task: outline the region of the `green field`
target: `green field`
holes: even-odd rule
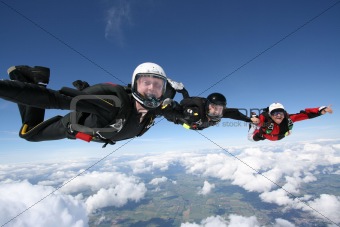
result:
[[[155,226],[180,226],[181,223],[189,222],[198,224],[205,218],[218,215],[227,220],[230,214],[234,214],[246,217],[256,216],[258,221],[263,225],[270,226],[278,217],[287,220],[299,226],[327,226],[325,222],[312,216],[306,212],[299,210],[289,210],[283,211],[280,206],[262,202],[257,193],[248,192],[241,188],[233,185],[228,181],[224,181],[212,178],[205,178],[185,173],[181,168],[177,169],[165,172],[155,173],[151,175],[144,175],[143,178],[148,190],[144,198],[137,203],[131,202],[120,208],[110,207],[100,210],[90,216],[90,226],[146,226],[150,227]],[[339,195],[340,179],[340,175],[327,175],[319,174],[317,182],[309,183],[309,188],[303,188],[301,193],[313,195],[318,195],[324,193]],[[198,194],[199,190],[203,185],[204,180],[208,180],[210,184],[215,184],[215,187],[210,194],[204,195]],[[150,179],[165,176],[170,180],[155,186],[148,184]],[[172,181],[176,181],[175,185]]]

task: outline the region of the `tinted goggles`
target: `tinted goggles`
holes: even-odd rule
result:
[[[271,113],[272,116],[278,116],[279,115],[284,116],[284,111],[280,110],[273,110]]]
[[[223,115],[223,110],[226,108],[223,106],[210,103],[209,105],[209,109],[207,115],[210,117],[217,117],[221,118]]]
[[[161,100],[161,98],[157,99],[156,97],[152,96],[144,96],[143,105],[148,108],[157,108],[161,103],[162,98]]]

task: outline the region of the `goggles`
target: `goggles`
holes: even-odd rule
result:
[[[210,121],[215,122],[219,122],[221,120],[222,116],[209,116],[210,120]]]
[[[144,106],[148,108],[156,108],[161,104],[161,100],[163,99],[159,98],[154,97],[156,96],[150,95],[146,95],[148,96],[144,96],[143,103]]]
[[[160,89],[164,92],[166,85],[167,79],[163,76],[157,74],[153,74],[149,73],[150,74],[144,73],[140,73],[139,75],[138,73],[135,80],[137,81],[141,79],[145,81],[142,82],[147,85],[153,84],[156,88]],[[157,81],[153,81],[147,78],[151,78],[160,79]]]
[[[280,110],[273,110],[271,113],[272,116],[278,116],[279,115],[284,116],[284,111]]]
[[[134,84],[132,88],[132,92],[135,98],[145,107],[150,109],[157,108],[161,103],[162,102],[165,91],[166,85],[166,78],[160,75],[149,73],[139,73],[141,74],[137,74],[135,80]],[[146,90],[142,89],[140,93],[138,90],[138,86],[137,81],[138,81],[143,84],[139,84],[139,86],[144,86],[146,87],[152,85],[155,92],[154,91],[155,94],[145,94]],[[155,93],[160,95],[160,97],[156,99]]]
[[[224,106],[218,105],[211,103],[210,103],[208,107],[209,107],[209,109],[207,115],[212,118],[221,118],[223,115],[223,111],[225,108]]]
[[[210,103],[208,107],[209,107],[209,109],[207,115],[210,119],[210,121],[215,122],[219,122],[223,116],[223,110],[226,108],[223,106]]]

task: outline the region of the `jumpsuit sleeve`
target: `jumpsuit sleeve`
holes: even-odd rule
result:
[[[317,117],[321,115],[321,111],[327,107],[322,106],[322,107],[311,108],[307,108],[304,110],[302,110],[298,113],[293,114],[289,114],[289,116],[293,122],[295,122],[310,119]]]
[[[236,108],[226,108],[223,113],[223,118],[230,118],[236,120],[240,120],[246,122],[251,122],[250,118],[243,114]]]
[[[182,106],[175,101],[174,102],[171,106],[166,107],[165,109],[161,109],[161,110],[157,112],[157,114],[162,116],[169,121],[175,123],[175,124],[179,124],[180,123],[179,120],[180,119],[184,118],[183,110]]]
[[[184,100],[185,99],[190,97],[190,96],[188,92],[184,87],[182,90],[177,90],[177,92],[182,94]]]

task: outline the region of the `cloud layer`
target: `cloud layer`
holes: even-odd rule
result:
[[[85,204],[68,195],[64,195],[57,192],[53,194],[54,188],[46,186],[33,185],[26,181],[20,182],[2,182],[0,185],[0,216],[1,224],[3,225],[2,221],[10,221],[8,226],[63,226],[67,227],[72,226],[76,227],[87,226],[88,220]],[[20,218],[14,218],[20,214]],[[40,200],[46,196],[46,199]],[[24,210],[25,212],[21,214]]]
[[[124,26],[126,26],[130,24],[131,16],[130,7],[130,3],[127,1],[118,1],[119,4],[113,6],[107,11],[106,20],[105,34],[105,38],[109,40],[113,39],[118,42],[121,46],[124,42]]]
[[[146,192],[146,188],[144,184],[140,182],[136,177],[129,177],[124,174],[115,172],[99,172],[95,171],[78,177],[63,187],[61,191],[65,193],[78,193],[85,192],[90,190],[92,195],[87,198],[85,202],[89,213],[101,208],[112,206],[116,207],[120,207],[124,205],[129,201],[133,201],[138,202],[142,198]]]
[[[200,224],[186,222],[181,224],[181,227],[259,227],[261,226],[259,222],[255,216],[248,217],[244,217],[239,215],[229,215],[228,219],[227,220],[220,216],[212,216],[202,220]],[[275,227],[294,227],[295,225],[283,219],[276,219],[272,226]]]
[[[56,164],[46,163],[11,165],[0,165],[0,221],[9,221],[13,219],[10,226],[25,226],[33,224],[44,226],[53,226],[54,222],[61,226],[87,226],[90,215],[99,209],[110,207],[121,207],[130,202],[137,204],[147,195],[149,187],[161,190],[166,194],[167,187],[159,188],[159,185],[168,183],[179,184],[174,180],[166,177],[165,172],[181,166],[187,175],[200,176],[202,182],[196,193],[207,196],[212,193],[218,185],[217,180],[227,181],[250,192],[256,193],[263,202],[280,205],[283,213],[295,209],[308,213],[322,219],[327,223],[339,224],[340,196],[326,193],[317,194],[308,194],[303,190],[307,185],[317,181],[320,174],[340,176],[340,144],[321,141],[317,143],[304,143],[284,144],[280,147],[271,146],[243,147],[230,147],[227,152],[223,151],[195,152],[177,152],[132,156],[126,155],[116,156],[101,163],[93,170],[84,171],[93,160],[71,161]],[[228,217],[217,216],[203,217],[201,223],[187,222],[181,226],[238,226],[241,222],[246,226],[256,226],[260,224],[256,216],[246,217],[231,214]],[[294,226],[294,224],[284,219],[276,219],[273,226]],[[144,173],[152,174],[156,172],[165,174],[151,179],[142,179]],[[54,192],[61,185],[61,189]]]

